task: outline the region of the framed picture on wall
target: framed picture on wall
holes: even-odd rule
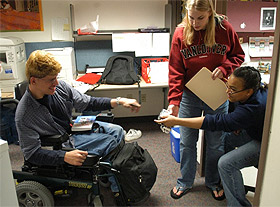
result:
[[[275,30],[276,18],[276,7],[269,7],[265,8],[261,8],[261,13],[260,26],[260,30]]]
[[[41,0],[20,0],[22,1],[16,0],[0,0],[0,21],[1,19],[0,30],[2,32],[7,32],[30,31],[43,31],[43,24],[41,4]]]

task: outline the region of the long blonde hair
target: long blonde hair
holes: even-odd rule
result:
[[[183,41],[185,45],[190,45],[193,43],[194,37],[194,30],[190,23],[188,16],[188,10],[193,9],[204,12],[207,11],[211,13],[208,24],[206,26],[206,31],[205,35],[204,40],[205,45],[211,47],[216,43],[215,40],[215,31],[216,21],[221,27],[225,29],[222,25],[222,20],[227,18],[223,15],[218,15],[215,11],[213,5],[212,0],[186,0],[185,6],[186,14],[182,21],[178,26],[183,27],[184,27],[183,36]]]

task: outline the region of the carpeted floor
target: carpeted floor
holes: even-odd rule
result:
[[[174,159],[171,154],[170,147],[170,139],[168,134],[164,134],[159,128],[157,124],[153,122],[153,118],[149,118],[145,119],[116,119],[115,122],[123,127],[127,131],[130,129],[138,129],[142,131],[142,137],[137,140],[138,144],[149,151],[158,167],[158,174],[156,182],[151,191],[151,194],[149,198],[146,202],[141,204],[141,206],[226,206],[226,201],[217,201],[212,198],[211,193],[205,186],[203,177],[199,177],[197,173],[193,188],[189,193],[178,200],[175,200],[170,197],[170,191],[175,185],[177,177],[180,176],[179,165]],[[56,206],[85,206],[87,205],[85,192],[82,191],[68,198],[55,198],[55,202]],[[9,145],[9,153],[13,170],[19,170],[23,161],[22,155],[18,145]],[[106,189],[102,189],[104,196],[104,206],[115,206],[114,200],[110,191]]]

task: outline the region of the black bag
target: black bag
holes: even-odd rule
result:
[[[141,103],[141,95],[140,80],[140,76],[135,72],[134,67],[134,58],[130,56],[120,55],[116,55],[118,56],[113,56],[109,58],[106,64],[105,69],[100,79],[97,83],[93,90],[100,86],[100,84],[109,84],[126,85],[130,85],[136,83],[138,83],[138,93],[139,99],[138,101],[140,105]]]
[[[116,157],[112,159],[112,167],[119,171],[116,175],[122,189],[127,204],[137,204],[141,202],[146,200],[149,196],[149,192],[153,186],[156,180],[157,174],[157,167],[151,156],[147,150],[139,146],[137,142],[131,143],[126,143],[121,150],[116,156]]]
[[[134,69],[134,60],[132,56],[116,55],[118,56],[113,56],[108,59],[105,69],[99,81],[100,83],[107,84],[113,84],[128,85],[136,83],[140,81],[140,79],[137,75]]]

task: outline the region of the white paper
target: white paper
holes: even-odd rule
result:
[[[135,33],[113,33],[112,36],[112,48],[113,52],[120,52],[135,51]]]
[[[191,80],[186,83],[186,87],[187,87],[203,101],[211,108],[215,110],[220,106],[227,100],[226,87],[225,83],[221,80],[222,79],[216,78],[214,81],[211,76],[212,74],[210,70],[209,70],[205,67],[203,67]]]
[[[103,73],[105,69],[104,67],[99,67],[101,68],[95,67],[91,67],[93,68],[87,68],[86,73]]]
[[[270,78],[270,74],[267,74],[261,73],[262,84],[263,83],[269,84]]]
[[[52,24],[52,40],[67,40],[69,39],[70,31],[70,26],[68,22],[68,18],[53,18],[51,22]]]
[[[169,73],[168,66],[168,62],[151,62],[150,65],[150,72],[148,76],[150,77],[151,83],[167,83],[168,81],[168,71]]]
[[[93,87],[93,85],[87,84],[80,81],[72,81],[72,86],[81,93],[83,94],[87,92],[87,91],[92,89]]]
[[[153,33],[153,39],[152,46],[153,50],[152,52],[152,56],[169,56],[170,38],[170,34],[168,33]]]
[[[244,63],[246,63],[250,62],[249,47],[248,43],[242,43],[241,46],[245,54],[245,58]]]
[[[250,37],[249,40],[249,55],[252,57],[272,57],[273,49],[273,47],[274,37]]]
[[[152,56],[153,38],[152,39],[153,35],[152,33],[137,33],[135,37],[135,43],[134,41],[135,47],[135,55],[136,57],[145,56]]]
[[[168,33],[113,33],[112,36],[112,48],[113,52],[128,52],[132,51],[135,52],[135,56],[137,57],[150,56],[169,56],[170,40],[170,34]]]

